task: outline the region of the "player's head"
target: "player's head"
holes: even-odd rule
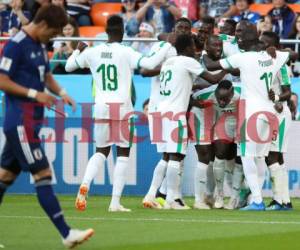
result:
[[[239,47],[240,46],[239,41],[240,37],[241,39],[242,32],[243,32],[249,28],[249,27],[253,25],[247,20],[242,20],[236,25],[235,36],[238,42]]]
[[[222,80],[218,85],[215,91],[215,94],[218,104],[221,108],[225,108],[230,102],[234,94],[234,88],[231,82],[227,80]]]
[[[209,35],[213,34],[214,29],[214,25],[215,21],[214,18],[207,16],[202,19],[202,23],[201,24],[199,27],[197,35],[199,43],[202,43],[200,44],[204,45]]]
[[[54,4],[51,4],[40,7],[33,20],[33,24],[35,25],[35,33],[38,40],[42,43],[48,43],[50,39],[62,33],[63,26],[64,27],[67,23],[67,16],[65,10],[59,6],[53,5]]]
[[[280,46],[280,37],[274,32],[268,31],[264,31],[260,36],[259,40],[264,43],[264,45],[265,49],[269,47],[274,47],[279,48]]]
[[[252,50],[256,48],[259,41],[258,37],[259,38],[256,26],[251,24],[251,25],[247,27],[247,29],[242,30],[241,34],[238,39],[238,44],[240,49],[243,49],[247,51]]]
[[[108,35],[109,41],[112,42],[121,42],[123,38],[124,32],[124,25],[122,17],[121,17],[118,15],[113,15],[109,17],[107,21],[106,32]]]
[[[177,51],[178,55],[182,55],[190,57],[194,57],[195,55],[195,46],[194,41],[192,36],[187,34],[182,34],[184,35],[180,35],[176,38],[175,47]]]
[[[174,31],[176,35],[186,34],[190,34],[191,32],[192,25],[190,20],[188,18],[182,17],[178,19],[177,19],[175,23]]]
[[[220,29],[220,33],[223,34],[234,36],[235,34],[235,33],[237,22],[235,22],[235,21],[231,19],[226,19],[228,20],[225,20],[224,24]]]
[[[205,48],[208,55],[208,56],[214,60],[218,60],[221,58],[223,49],[223,44],[218,35],[210,35],[207,40],[206,43]]]
[[[215,23],[215,19],[212,17],[210,16],[206,16],[202,18],[202,24],[201,26],[209,30],[208,31],[209,34],[213,34],[214,32]]]

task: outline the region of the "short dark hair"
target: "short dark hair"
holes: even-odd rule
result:
[[[277,33],[270,31],[266,31],[262,33],[262,36],[265,36],[271,39],[272,39],[273,43],[274,46],[277,47],[280,45],[280,38]]]
[[[107,21],[106,32],[109,34],[113,34],[111,33],[117,32],[122,30],[124,26],[123,19],[121,16],[117,15],[110,15]]]
[[[225,22],[226,23],[230,25],[234,28],[236,27],[237,23],[235,20],[231,19],[226,19]]]
[[[214,27],[215,23],[215,18],[214,18],[210,16],[206,16],[202,18],[202,23],[205,24],[203,23],[208,24],[212,24]]]
[[[191,27],[192,27],[192,23],[191,22],[188,18],[184,17],[182,17],[178,19],[175,21],[175,27],[177,23],[182,22],[188,23],[190,26]]]
[[[216,91],[221,90],[219,89],[224,89],[229,90],[233,87],[232,82],[228,80],[222,80],[222,82],[221,80],[217,86]]]
[[[65,11],[62,7],[51,4],[47,4],[47,5],[40,7],[35,16],[33,20],[33,23],[38,24],[42,22],[43,21],[46,23],[49,28],[62,28],[66,25],[68,21],[67,19],[67,15]]]
[[[177,51],[178,54],[180,54],[184,53],[187,47],[192,46],[193,46],[194,42],[193,37],[189,34],[183,34],[178,36],[175,42],[175,47]]]
[[[144,101],[142,107],[143,105],[143,110],[145,107],[145,106],[149,104],[149,98]]]

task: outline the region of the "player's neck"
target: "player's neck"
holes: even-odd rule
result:
[[[27,35],[28,35],[34,40],[38,42],[37,28],[35,24],[31,23],[29,24],[24,27],[23,28],[23,29]]]

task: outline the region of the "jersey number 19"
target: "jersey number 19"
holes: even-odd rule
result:
[[[102,64],[98,67],[97,72],[98,73],[100,73],[102,77],[102,87],[103,91],[114,91],[118,89],[118,81],[117,68],[115,65],[111,64],[105,65],[107,64]]]

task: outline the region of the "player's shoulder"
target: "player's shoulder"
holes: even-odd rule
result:
[[[23,31],[22,30],[19,32],[12,38],[8,41],[5,47],[10,48],[15,48],[23,46],[24,43],[28,43],[27,34]]]

